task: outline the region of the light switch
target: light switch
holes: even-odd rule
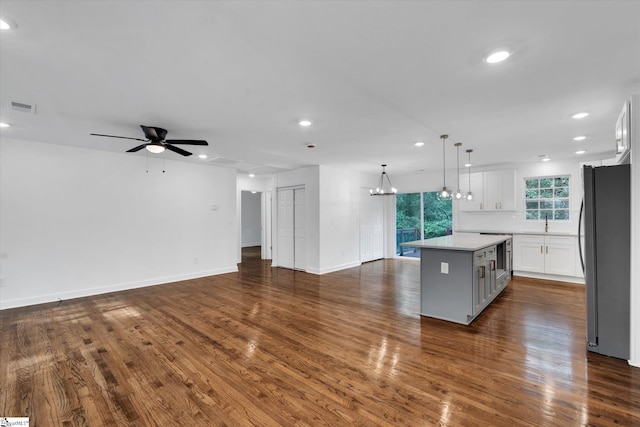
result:
[[[449,274],[449,264],[445,262],[441,262],[441,273],[444,274]]]

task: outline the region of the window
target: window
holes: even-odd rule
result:
[[[558,176],[552,177],[529,178],[525,180],[525,208],[527,220],[569,220],[569,176]]]
[[[420,251],[410,247],[401,247],[399,243],[442,236],[452,234],[452,200],[438,200],[437,196],[438,192],[423,192],[421,193],[396,194],[396,255],[404,256],[419,257]]]

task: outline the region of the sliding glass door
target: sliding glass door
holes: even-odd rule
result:
[[[418,193],[408,193],[396,195],[396,256],[420,257],[419,249],[400,246],[400,243],[417,240],[443,236],[452,233],[452,200],[438,200],[437,196],[438,192],[422,192]]]

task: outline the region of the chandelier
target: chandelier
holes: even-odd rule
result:
[[[385,170],[387,164],[382,164],[382,172],[379,181],[378,185],[375,189],[370,189],[370,196],[385,196],[394,195],[397,193],[397,189],[394,187],[392,185],[389,177]]]

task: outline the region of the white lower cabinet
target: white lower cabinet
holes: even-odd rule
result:
[[[576,237],[570,236],[521,235],[513,235],[514,253],[514,270],[518,271],[568,276],[576,276]]]

